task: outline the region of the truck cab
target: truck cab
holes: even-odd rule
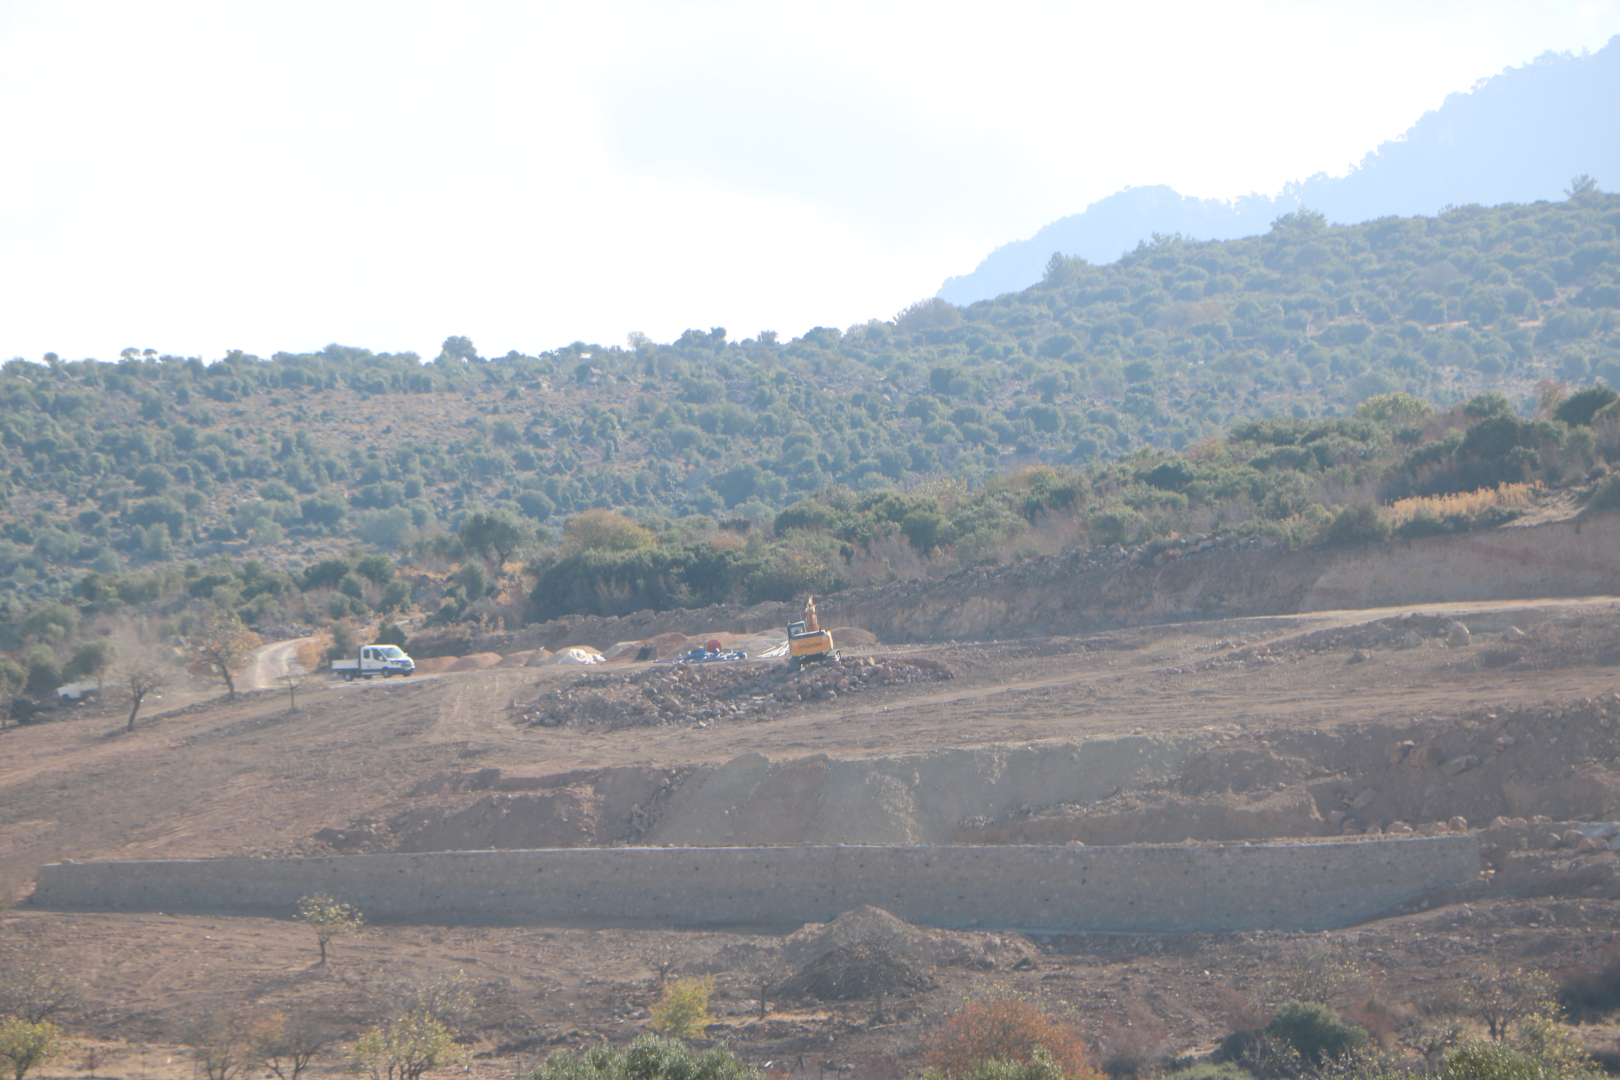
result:
[[[385,678],[395,675],[408,676],[414,673],[415,668],[414,661],[397,645],[374,644],[362,647],[356,660],[333,661],[331,666],[334,674],[342,675],[348,682],[358,678],[369,679],[375,675],[380,675]]]

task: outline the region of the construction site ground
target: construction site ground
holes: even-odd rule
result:
[[[475,1073],[511,1077],[555,1050],[627,1040],[645,1029],[658,958],[717,979],[714,1037],[773,1069],[896,1077],[917,1066],[930,1034],[965,997],[1012,990],[1070,1015],[1107,1055],[1155,1060],[1207,1053],[1300,952],[1333,944],[1358,963],[1365,980],[1348,1002],[1389,1034],[1485,967],[1565,969],[1601,961],[1620,945],[1620,854],[1568,835],[1567,825],[1620,819],[1620,602],[1603,599],[1433,606],[1147,627],[1081,637],[853,649],[840,667],[789,675],[782,660],[676,668],[644,664],[502,668],[351,684],[306,681],[291,709],[287,690],[265,686],[237,696],[171,696],[127,734],[118,701],[0,733],[0,889],[16,903],[0,915],[0,964],[57,964],[83,981],[85,1008],[65,1019],[75,1049],[44,1064],[36,1076],[189,1077],[194,1069],[178,1041],[187,1024],[210,1010],[314,1012],[348,1041],[375,1018],[390,983],[459,970],[480,989],[469,1031]],[[791,975],[817,933],[639,927],[384,922],[335,941],[331,962],[317,965],[313,934],[283,914],[57,912],[27,903],[37,867],[51,861],[271,856],[423,849],[424,838],[462,848],[632,841],[591,802],[591,777],[606,769],[645,769],[650,790],[753,751],[779,763],[816,755],[856,763],[947,750],[1074,743],[1136,735],[1204,737],[1208,745],[1177,772],[1081,804],[1020,807],[1001,816],[961,822],[950,843],[1114,843],[1295,838],[1372,831],[1477,830],[1491,874],[1374,922],[1323,934],[1029,935],[886,929],[916,946],[921,983],[886,1002],[886,1022],[872,1023],[872,1001],[775,1000],[759,1020],[754,986]],[[498,828],[484,808],[496,794],[542,807],[533,830]],[[1602,1024],[1579,1029],[1589,1046],[1613,1050],[1615,1030]],[[335,1074],[347,1060],[334,1050],[314,1067]],[[568,833],[556,821],[599,815]],[[286,649],[257,678],[272,682]]]

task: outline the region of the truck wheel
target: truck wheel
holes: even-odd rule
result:
[[[392,673],[390,670],[385,669],[382,673],[382,678],[386,679],[390,677]]]
[[[345,681],[350,682],[354,681],[356,675],[352,672],[345,672],[344,677]]]

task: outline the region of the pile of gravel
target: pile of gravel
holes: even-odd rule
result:
[[[840,696],[883,686],[951,678],[953,673],[947,665],[928,658],[867,657],[810,665],[794,673],[787,664],[727,663],[662,665],[626,673],[592,672],[517,707],[516,723],[532,726],[599,726],[614,728],[734,720],[761,721],[796,703],[835,700]]]

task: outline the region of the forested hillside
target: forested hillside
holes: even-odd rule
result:
[[[137,610],[170,615],[186,605],[228,609],[266,632],[416,606],[443,618],[504,618],[788,595],[1097,543],[1134,543],[1191,531],[1261,530],[1299,542],[1460,525],[1475,512],[1506,513],[1528,487],[1456,504],[1449,524],[1419,501],[1515,484],[1584,484],[1617,456],[1607,384],[1620,384],[1620,199],[1584,186],[1562,203],[1457,208],[1442,215],[1332,228],[1310,212],[1283,217],[1264,237],[1204,244],[1163,237],[1107,267],[1054,257],[1041,285],[966,308],[925,300],[889,321],[811,330],[791,342],[691,329],[673,343],[584,344],[487,360],[456,336],[431,361],[334,345],[316,354],[229,355],[214,362],[129,350],[117,361],[11,360],[0,374],[0,452],[5,468],[0,600],[12,650],[43,646],[65,657],[89,619]],[[414,585],[396,576],[395,558],[412,563]]]

